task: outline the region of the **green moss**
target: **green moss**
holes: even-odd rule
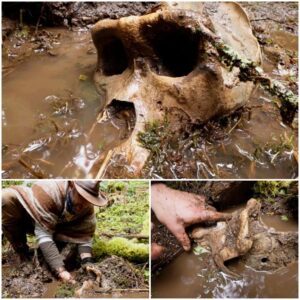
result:
[[[55,298],[74,298],[75,288],[71,284],[61,283],[59,286],[55,295]]]
[[[93,256],[97,259],[106,255],[114,255],[122,257],[131,261],[138,262],[144,262],[148,261],[149,257],[149,248],[148,244],[138,243],[120,237],[116,237],[109,240],[98,239],[94,241],[93,248]]]
[[[272,164],[288,151],[289,152],[293,151],[295,142],[294,139],[294,135],[292,134],[289,136],[285,134],[278,137],[271,136],[271,140],[261,147],[257,147],[254,152],[253,155],[256,159],[260,159],[262,157],[268,157],[268,158]]]
[[[143,132],[139,132],[138,135],[138,140],[141,145],[145,148],[149,150],[153,153],[159,153],[161,149],[161,145],[164,139],[168,136],[170,132],[169,127],[169,122],[166,117],[163,121],[155,120],[157,121],[150,122],[145,124],[145,129]]]
[[[7,188],[13,185],[21,185],[25,182],[24,181],[18,180],[3,180],[2,183],[2,188]]]
[[[125,190],[128,184],[128,182],[115,181],[113,182],[105,182],[101,184],[101,190],[108,193],[114,193],[118,191],[122,191]]]
[[[282,197],[288,194],[288,190],[291,185],[294,181],[257,181],[254,186],[255,197],[257,197],[266,201],[270,202],[274,202],[276,198],[277,197],[281,196]]]
[[[106,192],[108,197],[113,203],[111,206],[100,209],[96,215],[97,217],[97,234],[101,236],[101,233],[118,234],[133,234],[140,233],[143,229],[148,219],[147,213],[149,208],[148,182],[144,181],[131,181],[129,182],[120,182],[113,182],[113,186],[111,182],[103,182],[101,185],[101,189]]]
[[[149,233],[150,228],[149,219],[150,212],[148,211],[147,211],[143,218],[144,220],[142,225],[142,229],[141,234],[144,235],[148,235]]]

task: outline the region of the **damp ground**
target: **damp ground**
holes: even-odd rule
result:
[[[88,28],[82,25],[77,17],[77,28],[41,28],[36,32],[36,28],[24,26],[14,31],[5,39],[3,51],[3,103],[2,107],[3,141],[3,178],[89,178],[96,177],[108,151],[119,145],[129,137],[134,127],[135,117],[131,107],[113,109],[109,117],[100,124],[95,121],[105,105],[97,92],[93,80],[97,58]],[[181,127],[172,128],[168,123],[160,124],[147,128],[142,144],[151,151],[151,156],[139,177],[151,178],[296,178],[298,174],[297,138],[298,134],[297,118],[291,127],[283,124],[277,105],[269,95],[257,88],[246,107],[231,116],[210,122],[202,127],[185,124]],[[281,3],[270,6],[264,3],[243,3],[244,7],[249,14],[250,20],[263,52],[263,68],[272,77],[279,80],[296,92],[298,71],[297,50],[297,3]],[[110,178],[131,178],[133,174],[127,174],[128,166],[117,160],[112,162],[103,177]]]

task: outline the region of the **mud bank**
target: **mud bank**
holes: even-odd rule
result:
[[[41,263],[35,260],[17,265],[16,255],[11,251],[3,254],[2,259],[2,271],[2,294],[3,298],[63,298],[74,297],[105,298],[118,297],[123,298],[132,297],[144,298],[148,297],[148,286],[144,280],[143,273],[140,266],[137,266],[119,257],[113,256],[104,258],[93,265],[97,272],[102,273],[98,282],[97,273],[80,269],[74,269],[74,263],[72,270],[70,269],[72,275],[76,281],[76,285],[66,284],[58,281],[48,270],[45,264],[41,260]]]
[[[100,20],[107,18],[116,19],[131,15],[141,15],[150,11],[153,6],[158,4],[154,2],[115,2],[111,3],[101,2],[71,2],[67,3],[59,2],[40,2],[30,3],[26,2],[20,3],[15,2],[11,3],[3,3],[3,16],[18,21],[20,20],[20,15],[22,15],[24,22],[35,25],[36,25],[38,21],[40,26],[54,26],[77,27],[84,27],[90,25],[90,26]]]

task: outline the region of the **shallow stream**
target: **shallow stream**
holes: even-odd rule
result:
[[[93,75],[95,70],[97,57],[95,49],[92,43],[90,33],[86,31],[75,32],[64,29],[50,29],[51,33],[60,35],[60,42],[56,44],[50,55],[46,53],[38,53],[32,55],[16,66],[14,71],[3,77],[3,110],[2,114],[3,126],[3,178],[62,177],[75,177],[83,178],[93,174],[92,167],[97,158],[107,150],[117,145],[127,136],[128,124],[116,114],[113,118],[95,126],[94,131],[90,132],[104,104],[97,93],[93,81]],[[4,58],[4,64],[9,60]]]
[[[59,41],[49,53],[36,53],[15,66],[9,67],[9,60],[17,54],[18,44],[10,45],[14,50],[10,54],[3,57],[5,71],[3,81],[3,105],[2,109],[3,131],[3,178],[87,178],[96,176],[107,151],[122,143],[129,135],[134,126],[131,115],[132,110],[115,112],[113,117],[94,127],[97,117],[105,104],[96,91],[93,80],[97,57],[89,31],[69,31],[65,29],[50,29],[49,32],[61,35]],[[175,159],[174,155],[165,154],[171,158],[158,163],[143,174],[145,177],[162,178],[294,178],[298,176],[297,137],[297,130],[282,124],[278,109],[270,97],[258,89],[253,95],[248,105],[251,112],[243,114],[222,138],[211,138],[189,146]],[[274,77],[279,79],[296,73],[293,64],[290,70],[282,69],[278,75],[277,62],[273,59],[274,53],[264,53],[264,69]],[[284,32],[275,31],[272,35],[273,41],[285,47],[288,42],[290,51],[297,51],[297,36]],[[119,170],[110,174],[121,174],[119,166],[113,168]],[[190,144],[184,140],[176,143]]]
[[[204,258],[191,253],[183,253],[161,271],[152,281],[152,296],[155,298],[298,298],[298,263],[293,263],[274,272],[258,271],[246,266],[238,260],[234,260],[227,265],[233,272],[243,275],[241,279],[236,280],[229,276],[219,271],[213,271],[205,266]],[[298,226],[295,220],[282,221],[279,216],[263,216],[262,219],[265,224],[279,231],[298,231]]]

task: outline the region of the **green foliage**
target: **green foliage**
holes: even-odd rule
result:
[[[209,253],[211,251],[209,251],[205,248],[199,245],[194,248],[193,249],[193,253],[196,255],[201,255],[205,253]]]
[[[7,188],[13,185],[20,185],[27,184],[25,185],[30,186],[34,183],[30,181],[18,180],[3,180],[2,183],[2,188]]]
[[[149,209],[145,214],[143,218],[144,220],[142,225],[142,229],[141,234],[144,235],[148,235],[149,233],[150,228],[149,224],[150,226],[149,222],[150,224],[149,220],[150,214]]]
[[[148,244],[138,243],[134,242],[134,241],[119,237],[116,237],[109,240],[99,239],[95,239],[93,245],[93,253],[95,258],[98,259],[101,257],[108,255],[114,255],[122,257],[131,261],[138,262],[144,262],[148,261],[149,257],[149,248]]]
[[[64,283],[60,283],[60,284],[55,294],[55,298],[74,298],[75,288],[70,284]]]
[[[284,215],[282,215],[281,218],[282,221],[288,221],[289,220],[288,216]]]
[[[149,150],[153,153],[159,153],[161,150],[161,144],[162,146],[164,140],[168,137],[170,133],[169,124],[167,117],[162,121],[158,120],[151,122],[145,124],[145,129],[143,132],[139,132],[138,135],[138,140],[144,148],[148,149]]]
[[[150,276],[150,271],[147,269],[145,269],[143,273],[145,282],[147,282],[148,284]]]
[[[103,182],[101,185],[101,189],[103,192],[110,193],[114,193],[118,191],[122,191],[126,188],[128,183],[126,182],[116,181],[112,181],[114,182]]]
[[[269,202],[273,202],[278,196],[285,196],[287,193],[288,189],[292,183],[292,181],[257,181],[254,186],[254,188],[255,196]]]
[[[111,239],[98,238],[102,233],[114,235],[121,234],[141,234],[145,235],[149,233],[149,187],[147,181],[105,181],[101,183],[101,190],[106,193],[109,200],[113,202],[110,206],[99,210],[96,214],[97,220],[97,231],[95,235],[93,246],[94,257],[99,258],[108,255],[113,255],[120,256],[126,259],[137,262],[144,262],[148,261],[149,255],[149,250],[148,241],[145,243],[140,243],[136,240],[130,240],[120,237],[115,237]]]
[[[147,225],[148,219],[149,201],[148,186],[148,182],[144,181],[139,181],[121,182],[115,181],[113,182],[105,182],[101,183],[101,190],[106,192],[109,200],[113,201],[112,205],[99,210],[97,214],[97,230],[98,234],[104,233],[115,234],[132,234],[139,233],[150,225]]]
[[[254,152],[254,157],[258,159],[263,155],[267,154],[269,156],[271,164],[272,163],[274,163],[276,159],[280,157],[285,151],[289,152],[294,150],[294,135],[288,136],[285,133],[284,135],[280,135],[279,139],[274,137],[272,137],[272,141],[271,142],[267,142],[264,146],[260,147],[257,147]]]

